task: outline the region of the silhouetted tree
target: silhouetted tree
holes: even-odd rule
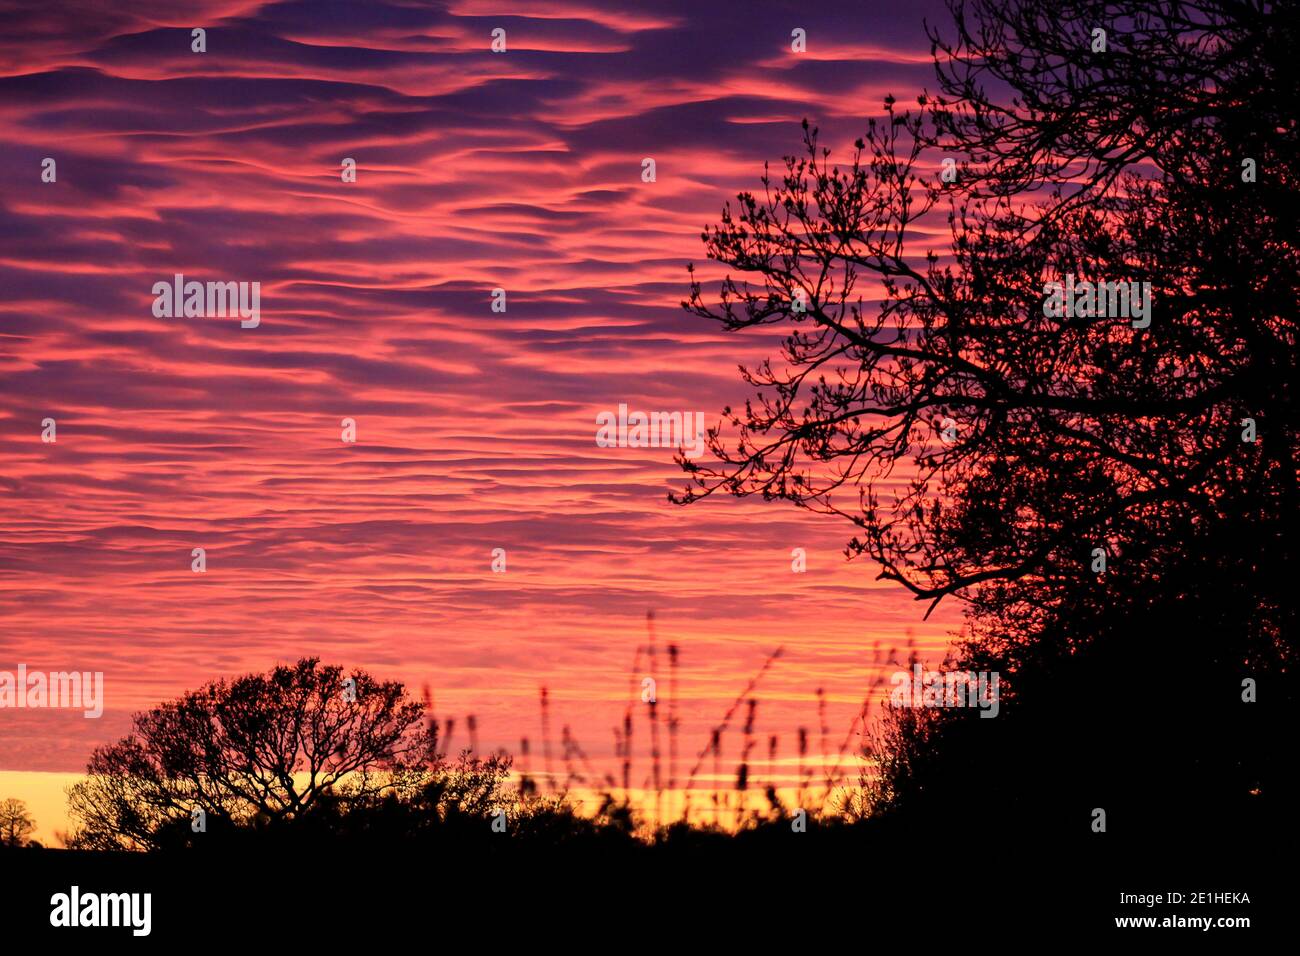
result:
[[[991,0],[954,6],[957,41],[935,37],[940,93],[922,95],[916,112],[898,112],[893,100],[840,167],[805,122],[805,156],[788,158],[780,178],[764,175],[762,194],[744,193],[704,235],[708,255],[742,274],[724,280],[713,302],[696,279],[686,308],[733,331],[774,324],[788,330],[780,355],[742,373],[758,393],[710,436],[716,464],[680,459],[694,484],[674,500],[685,503],[716,491],[776,498],[849,519],[860,528],[848,551],[872,555],[890,578],[931,603],[957,592],[992,605],[1051,601],[1085,572],[1095,546],[1119,555],[1131,541],[1148,539],[1173,512],[1191,521],[1216,518],[1228,507],[1271,519],[1294,514],[1297,255],[1294,215],[1295,72],[1286,69],[1297,29],[1282,9],[1237,2],[1122,3]],[[1044,315],[1045,285],[1069,274],[1088,280],[1151,282],[1150,328],[1113,318]],[[930,248],[945,216],[951,233],[946,256]],[[1108,30],[1107,51],[1093,52],[1092,29]],[[1243,442],[1243,418],[1253,418],[1260,440]],[[1256,163],[1258,181],[1241,181],[1246,158]],[[954,159],[955,182],[944,182],[942,158]]]
[[[741,372],[757,393],[709,434],[713,461],[678,459],[693,480],[679,504],[715,493],[762,496],[848,519],[859,529],[846,553],[867,555],[930,607],[951,594],[966,599],[972,635],[952,663],[1003,671],[1004,710],[992,721],[974,711],[894,712],[879,741],[875,809],[955,825],[1085,832],[1090,809],[1110,804],[1113,826],[1171,828],[1229,806],[1239,820],[1267,808],[1276,822],[1296,792],[1294,772],[1281,756],[1296,695],[1294,568],[1297,506],[1296,337],[1300,301],[1295,104],[1300,75],[1291,65],[1300,31],[1293,4],[1226,1],[979,0],[952,3],[953,28],[931,30],[939,87],[902,112],[892,99],[840,167],[805,121],[804,151],[703,233],[708,256],[733,270],[713,294],[695,277],[686,309],[734,331],[772,325],[786,332],[780,354]],[[1068,275],[1081,281],[1151,282],[1150,322],[1052,309],[1048,291]],[[1247,677],[1267,685],[1270,701],[1242,702]],[[946,222],[947,250],[934,250]]]
[[[207,829],[294,820],[308,814],[326,798],[365,803],[390,792],[412,792],[428,780],[437,762],[435,734],[423,721],[423,706],[410,698],[401,683],[378,681],[365,672],[320,665],[316,658],[306,658],[291,666],[278,666],[271,671],[213,683],[134,717],[134,732],[115,744],[95,749],[87,769],[88,779],[70,788],[68,808],[78,827],[72,840],[75,846],[98,849],[159,847],[167,834],[190,831],[193,811],[202,809]]]
[[[25,845],[37,826],[29,813],[25,802],[16,798],[7,798],[0,802],[0,845],[16,847]]]

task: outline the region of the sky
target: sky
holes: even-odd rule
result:
[[[685,483],[670,449],[599,447],[595,417],[618,408],[702,413],[708,425],[748,394],[736,368],[776,352],[772,337],[727,334],[681,309],[691,260],[713,281],[699,234],[738,190],[756,188],[764,166],[799,148],[799,120],[808,116],[832,148],[847,147],[890,92],[905,102],[933,83],[922,16],[944,21],[937,3],[324,2],[56,3],[0,5],[0,542],[0,670],[103,672],[106,704],[99,720],[66,710],[0,710],[0,796],[28,793],[51,816],[50,781],[83,768],[91,749],[126,732],[131,714],[207,681],[312,656],[430,689],[437,716],[475,719],[480,750],[533,741],[533,771],[540,769],[540,688],[548,688],[554,752],[565,725],[597,766],[612,769],[613,731],[646,669],[647,611],[654,611],[657,645],[678,644],[683,764],[708,743],[708,733],[776,647],[785,649],[757,686],[756,736],[778,735],[779,763],[792,761],[798,727],[820,737],[819,688],[835,749],[875,679],[909,651],[937,663],[961,616],[945,606],[923,621],[924,606],[843,553],[851,528],[781,503],[713,498],[682,509],[665,498]],[[260,282],[260,324],[245,329],[237,317],[155,316],[153,285],[181,273],[187,280]],[[724,775],[737,763],[739,719],[725,738]],[[807,572],[792,572],[792,548],[807,550]],[[791,51],[792,30],[806,30],[806,52]],[[193,52],[192,28],[205,29],[206,52]],[[343,418],[355,421],[356,442],[341,441]],[[193,548],[205,549],[206,571],[192,571]],[[493,549],[505,550],[506,571],[492,571]],[[340,175],[345,157],[356,161],[355,183]],[[490,50],[496,28],[505,30],[505,53]],[[655,181],[643,182],[643,159],[655,159]]]

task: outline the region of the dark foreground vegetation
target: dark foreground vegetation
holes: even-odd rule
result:
[[[376,933],[398,937],[483,932],[504,946],[536,930],[559,944],[585,948],[676,933],[716,943],[807,941],[825,931],[831,938],[941,940],[955,930],[988,941],[1114,933],[1114,915],[1187,913],[1250,916],[1254,927],[1276,931],[1289,908],[1278,883],[1259,868],[1257,847],[1277,847],[1268,834],[1253,832],[1226,843],[1217,836],[1172,844],[1127,837],[1121,840],[1019,841],[985,830],[957,839],[930,832],[866,823],[831,823],[794,835],[787,825],[771,824],[737,835],[677,832],[654,847],[583,827],[517,840],[494,838],[485,826],[447,840],[303,841],[296,836],[232,842],[206,850],[145,853],[44,850],[0,850],[0,876],[11,940],[48,932],[103,938],[105,930],[47,930],[50,896],[75,884],[89,890],[153,893],[154,942],[320,939],[363,940]],[[1247,891],[1250,905],[1129,907],[1117,906],[1120,893],[1171,889]]]
[[[950,926],[970,924],[992,933],[1105,931],[1119,913],[1118,893],[1177,889],[1245,892],[1250,905],[1215,908],[1215,914],[1267,919],[1283,901],[1259,864],[1260,851],[1284,852],[1294,828],[1289,809],[1255,796],[1234,805],[1205,787],[1175,793],[1159,775],[1196,747],[1155,747],[1149,756],[1156,772],[1119,764],[1075,768],[1067,791],[1052,770],[1068,762],[1044,752],[1040,776],[1005,765],[1018,735],[1041,741],[1044,733],[1011,712],[994,720],[938,721],[925,710],[889,710],[874,746],[881,768],[845,811],[803,816],[774,800],[733,831],[683,822],[651,829],[638,811],[610,794],[594,816],[510,778],[508,757],[440,754],[436,729],[402,687],[306,659],[294,665],[211,685],[137,716],[134,734],[95,753],[88,780],[71,791],[74,850],[0,847],[4,899],[25,933],[47,931],[51,896],[75,885],[88,892],[150,892],[156,939],[292,938],[327,921],[341,934],[384,925],[410,928],[427,919],[570,921],[588,931],[623,925],[637,913],[652,913],[658,931],[692,929],[698,938],[795,931],[809,921],[865,916],[883,921],[876,932],[922,931],[939,911]],[[1102,794],[1112,812],[1108,832],[1093,832],[1081,792]],[[1270,720],[1272,707],[1248,711]]]

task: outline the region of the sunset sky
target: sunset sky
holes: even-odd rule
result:
[[[851,528],[780,504],[715,498],[681,509],[664,497],[684,480],[668,449],[598,448],[595,416],[618,408],[705,413],[708,424],[748,394],[735,368],[774,353],[774,338],[729,336],[682,311],[687,261],[703,262],[700,230],[739,189],[757,188],[763,165],[797,149],[801,117],[821,125],[825,144],[844,148],[891,93],[906,103],[933,82],[922,18],[945,21],[940,4],[691,2],[620,5],[596,2],[144,2],[5,6],[0,72],[0,669],[103,671],[107,701],[101,720],[59,710],[0,710],[0,796],[29,796],[45,834],[62,825],[30,772],[78,772],[95,744],[118,738],[134,712],[210,680],[312,655],[432,689],[439,718],[477,715],[480,750],[535,740],[532,770],[540,769],[539,688],[550,690],[554,739],[567,724],[598,767],[612,768],[613,729],[621,720],[648,609],[656,612],[659,643],[680,645],[684,763],[690,763],[727,707],[777,646],[786,650],[758,687],[757,734],[791,759],[800,725],[818,735],[817,688],[825,688],[833,746],[838,746],[872,679],[909,638],[932,664],[961,620],[952,606],[922,620],[924,606],[841,553]],[[261,282],[261,325],[245,330],[236,318],[154,318],[152,285],[179,272],[188,279]],[[725,743],[725,774],[738,762],[738,719]],[[191,27],[206,28],[206,53],[191,53]],[[807,549],[808,573],[790,572],[794,547]],[[790,51],[792,29],[807,30],[807,53]],[[207,573],[190,570],[194,547],[207,549]],[[356,444],[339,440],[344,417],[357,421]],[[343,158],[356,158],[357,182],[340,181]],[[506,549],[507,573],[491,572],[492,549]],[[506,30],[507,53],[489,51],[495,27]],[[57,182],[41,182],[43,158],[57,160]],[[57,444],[41,441],[44,418],[57,420]],[[495,287],[507,290],[507,312],[490,310]],[[656,182],[641,181],[644,157],[656,159]]]

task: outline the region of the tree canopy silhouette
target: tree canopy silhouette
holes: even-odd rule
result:
[[[25,845],[37,826],[31,816],[25,802],[16,798],[7,798],[0,801],[0,845],[14,847]]]
[[[308,814],[324,799],[364,801],[424,783],[437,760],[435,733],[423,723],[423,705],[411,699],[401,683],[376,680],[365,672],[320,665],[317,658],[305,658],[292,665],[209,685],[134,717],[134,731],[116,744],[97,748],[89,761],[86,780],[70,788],[68,809],[79,826],[73,840],[76,846],[101,849],[158,847],[168,830],[179,825],[188,833],[195,809],[204,811],[204,826],[243,825],[255,821],[286,821]]]
[[[741,372],[757,393],[709,435],[714,463],[679,459],[693,483],[673,499],[684,504],[715,492],[760,495],[846,518],[859,528],[847,551],[871,555],[890,579],[931,603],[958,593],[990,608],[1051,603],[1071,592],[1098,546],[1114,558],[1137,541],[1162,540],[1168,521],[1202,522],[1235,512],[1265,523],[1296,511],[1295,405],[1298,254],[1295,231],[1296,72],[1288,68],[1298,30],[1282,6],[1219,0],[1137,3],[980,0],[952,5],[955,39],[931,29],[939,87],[902,111],[892,99],[839,166],[805,120],[804,155],[788,157],[781,175],[764,174],[762,193],[743,193],[703,235],[708,255],[733,270],[713,296],[694,278],[686,309],[735,331],[771,325],[787,331],[779,354]],[[1149,326],[1113,317],[1045,313],[1045,289],[1067,278],[1152,284]],[[947,220],[948,249],[936,253],[933,235]]]

